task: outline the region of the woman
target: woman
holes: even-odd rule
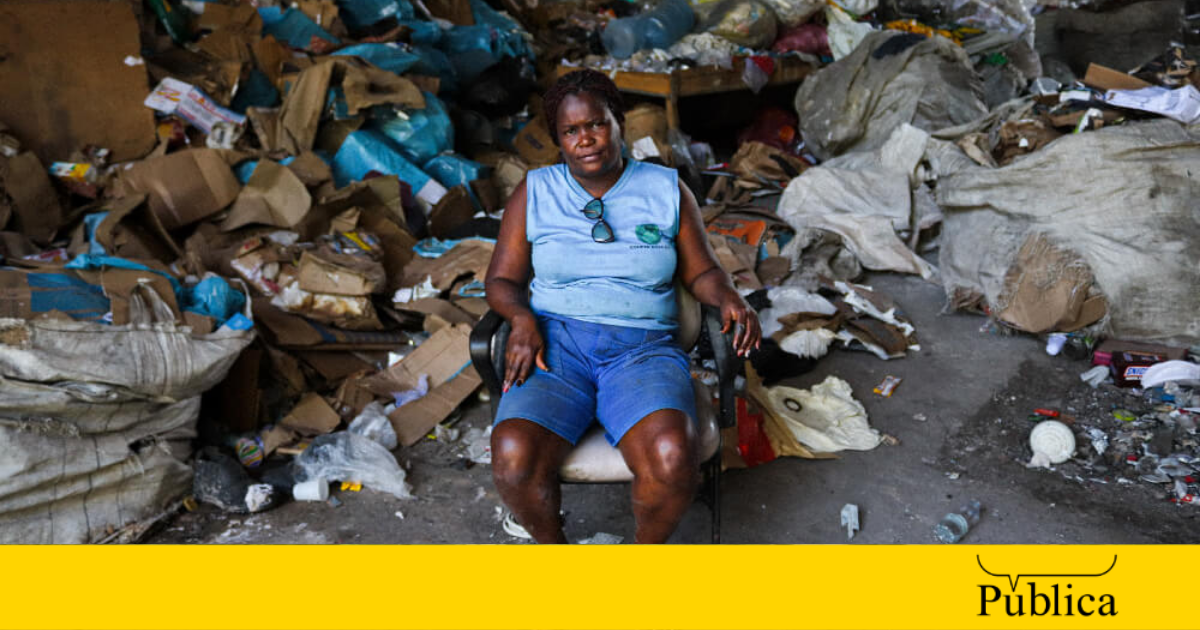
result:
[[[566,543],[559,512],[561,497],[557,473],[567,454],[595,418],[600,422],[634,474],[632,488],[637,543],[665,543],[691,502],[699,482],[694,423],[695,405],[687,357],[672,337],[677,326],[674,282],[677,277],[700,302],[720,307],[725,332],[735,327],[734,349],[744,357],[757,346],[762,332],[754,312],[734,290],[710,250],[696,200],[673,170],[622,158],[623,106],[618,88],[602,73],[586,70],[565,75],[545,94],[544,107],[552,138],[561,151],[562,163],[530,171],[508,201],[486,283],[488,304],[511,324],[503,389],[492,437],[493,476],[500,496],[538,543]]]

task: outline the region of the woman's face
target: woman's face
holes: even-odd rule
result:
[[[588,93],[566,95],[559,107],[557,117],[557,133],[564,161],[573,175],[581,178],[592,179],[604,177],[621,166],[621,130],[614,116],[600,99]]]

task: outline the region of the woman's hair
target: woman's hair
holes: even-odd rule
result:
[[[555,145],[559,145],[557,125],[557,114],[562,101],[569,95],[586,93],[600,100],[614,116],[619,126],[624,129],[624,104],[619,89],[607,75],[591,69],[584,69],[564,75],[558,79],[544,95],[543,104],[544,115],[551,132],[551,138]]]

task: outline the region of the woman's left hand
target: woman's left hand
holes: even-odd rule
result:
[[[732,329],[734,330],[733,347],[737,356],[748,357],[752,350],[759,349],[762,331],[757,314],[746,302],[743,298],[730,290],[722,300],[720,306],[722,321],[722,334],[727,333]]]

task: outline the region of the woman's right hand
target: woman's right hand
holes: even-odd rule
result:
[[[550,371],[545,361],[545,346],[535,318],[531,315],[518,315],[511,320],[511,332],[508,339],[505,358],[506,367],[503,391],[507,392],[513,384],[521,386],[531,373],[535,365],[545,371]]]

